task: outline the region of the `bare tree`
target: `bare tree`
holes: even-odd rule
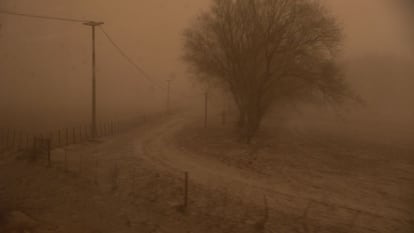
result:
[[[184,58],[190,65],[194,72],[201,73],[200,77],[214,81],[231,93],[239,111],[239,118],[238,125],[242,137],[249,143],[257,131],[263,118],[271,107],[283,102],[290,103],[312,99],[324,99],[332,103],[340,103],[352,94],[345,82],[336,61],[342,38],[341,30],[334,19],[317,1],[303,0],[214,0],[212,8],[199,16],[185,32]]]

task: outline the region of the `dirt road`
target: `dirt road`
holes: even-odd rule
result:
[[[263,205],[263,196],[267,197],[269,207],[300,215],[307,214],[319,220],[325,220],[330,219],[334,222],[339,222],[346,225],[360,226],[366,230],[375,230],[379,232],[408,232],[412,230],[410,215],[407,211],[409,207],[403,205],[411,203],[388,203],[387,197],[382,198],[372,196],[372,190],[358,190],[360,183],[368,187],[371,180],[362,178],[354,179],[330,180],[328,176],[324,182],[344,182],[333,185],[346,189],[346,192],[331,192],[323,190],[323,187],[315,187],[308,184],[293,184],[279,177],[264,176],[248,171],[228,166],[215,159],[195,154],[183,147],[179,149],[173,139],[179,130],[192,119],[191,115],[178,115],[158,126],[134,144],[135,151],[144,160],[158,167],[179,176],[185,171],[188,171],[193,182],[212,188],[229,190],[234,195],[255,202],[259,205]],[[377,182],[394,182],[390,180],[380,180]],[[401,189],[396,192],[405,192]]]
[[[377,169],[386,175],[374,172],[375,176],[360,174],[333,175],[315,166],[322,166],[317,157],[307,156],[313,164],[285,164],[275,167],[276,172],[272,175],[266,175],[228,165],[214,158],[195,152],[176,141],[180,131],[188,124],[199,119],[191,114],[176,114],[169,117],[154,118],[117,136],[104,138],[97,141],[56,149],[52,154],[52,168],[47,168],[41,160],[34,164],[19,161],[8,156],[0,162],[0,203],[12,203],[12,209],[23,210],[41,224],[37,232],[123,232],[127,233],[138,232],[253,232],[249,226],[263,214],[265,207],[265,196],[268,210],[265,232],[350,232],[411,233],[412,229],[409,196],[410,166],[397,159],[381,162]],[[182,202],[182,179],[184,171],[189,172],[191,209],[185,217],[178,213],[174,207]],[[323,231],[320,227],[310,231],[306,228],[292,229],[309,220],[311,226],[317,224],[337,227]],[[388,165],[391,169],[400,168],[397,173],[385,171],[382,166]],[[398,183],[404,179],[406,183]]]

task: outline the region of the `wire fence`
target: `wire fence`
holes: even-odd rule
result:
[[[151,171],[138,175],[140,181],[137,185],[133,196],[155,202],[159,205],[172,206],[167,203],[176,203],[171,207],[193,221],[202,220],[202,224],[210,224],[211,232],[251,232],[322,233],[389,233],[411,233],[414,226],[411,222],[380,215],[359,209],[342,206],[338,204],[297,197],[292,195],[265,192],[261,195],[257,193],[252,194],[252,187],[247,186],[240,190],[235,190],[229,187],[218,187],[214,185],[199,184],[191,181],[191,173],[183,172],[181,177],[173,176],[168,174],[156,175],[151,175]]]
[[[189,196],[183,199],[189,199],[188,208],[196,214],[207,218],[211,218],[225,220],[223,224],[237,225],[249,228],[251,232],[288,232],[311,233],[329,232],[360,233],[370,232],[377,233],[410,233],[414,228],[413,221],[383,215],[360,209],[345,206],[337,203],[333,203],[281,193],[265,191],[261,194],[253,187],[246,186],[241,190],[235,190],[224,187],[219,188],[210,186],[204,186],[191,183],[189,187],[177,188],[183,190],[190,190],[190,194],[182,193]],[[181,180],[183,186],[188,183]]]
[[[144,167],[136,167],[139,161],[134,165],[135,171],[128,171],[127,167],[132,164],[124,165],[120,162],[114,162],[102,172],[104,165],[99,159],[87,154],[82,154],[78,158],[71,156],[72,162],[67,163],[66,158],[61,160],[61,168],[74,172],[98,185],[105,183],[110,183],[105,186],[113,192],[130,197],[130,203],[134,203],[138,208],[142,208],[143,203],[151,203],[151,208],[164,210],[166,217],[176,214],[181,214],[191,222],[201,221],[200,224],[208,225],[212,232],[230,232],[244,233],[251,232],[322,233],[389,233],[410,233],[414,226],[412,222],[341,205],[336,203],[332,203],[265,190],[259,190],[255,187],[247,186],[237,190],[225,185],[221,186],[213,184],[202,184],[192,180],[191,173],[176,171],[172,173],[155,171]],[[76,155],[76,151],[69,151],[72,155]],[[99,181],[105,177],[108,181]]]
[[[0,148],[9,150],[24,149],[29,149],[37,139],[47,139],[51,141],[51,149],[58,147],[85,142],[92,138],[91,133],[91,128],[88,124],[83,126],[71,127],[50,131],[46,133],[38,133],[40,134],[31,133],[20,130],[6,128],[0,129]],[[113,135],[119,131],[119,123],[111,121],[109,122],[101,123],[97,125],[97,137],[101,137],[106,136]]]

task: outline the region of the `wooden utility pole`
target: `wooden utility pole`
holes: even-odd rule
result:
[[[204,106],[205,104],[204,111],[204,127],[207,128],[207,124],[208,112],[208,92],[206,89],[205,94],[205,102]]]
[[[167,115],[170,114],[170,86],[171,80],[167,80]]]
[[[92,30],[92,109],[91,130],[91,137],[94,138],[96,137],[96,72],[95,67],[96,67],[95,46],[95,27],[103,24],[103,22],[99,22],[91,21],[90,22],[82,23],[85,24],[83,25],[90,26]]]
[[[47,153],[48,163],[48,167],[52,166],[51,165],[51,140],[50,138],[46,140],[45,141],[47,145]]]
[[[225,125],[226,123],[226,111],[227,110],[223,109],[222,114],[222,125]]]

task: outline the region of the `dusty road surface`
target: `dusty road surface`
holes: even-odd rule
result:
[[[323,163],[324,159],[311,153],[304,159],[290,155],[296,161],[303,161],[294,163],[285,158],[282,164],[269,169],[274,172],[263,173],[230,165],[210,155],[209,147],[202,153],[192,148],[199,143],[198,138],[184,138],[181,133],[191,122],[199,120],[193,114],[176,114],[169,117],[155,117],[146,123],[118,135],[79,145],[74,145],[54,150],[52,167],[47,169],[43,160],[35,163],[18,160],[9,153],[3,155],[1,161],[1,176],[0,203],[8,210],[21,210],[31,216],[37,224],[33,232],[188,232],[382,232],[395,232],[408,233],[413,232],[413,191],[412,187],[414,164],[412,159],[390,155],[367,159],[367,154],[356,154],[362,151],[348,149],[356,155],[347,161],[365,172],[356,172],[353,168],[347,173]],[[186,211],[182,212],[183,196],[183,172],[189,173],[189,202]],[[268,148],[259,156],[281,159],[279,151]],[[371,166],[361,166],[372,161],[379,161]],[[258,167],[264,171],[270,168]],[[21,152],[13,155],[20,156]]]
[[[262,175],[262,173],[227,165],[219,160],[209,156],[209,148],[204,148],[204,153],[197,153],[201,150],[191,150],[184,143],[197,144],[197,140],[190,137],[182,143],[177,145],[175,138],[182,136],[178,133],[187,126],[191,116],[178,116],[147,135],[142,143],[136,143],[136,151],[141,151],[144,160],[152,163],[156,166],[172,171],[188,171],[192,180],[205,186],[217,189],[227,189],[234,195],[238,195],[258,205],[263,205],[263,196],[266,197],[269,208],[299,215],[305,215],[311,220],[331,223],[335,225],[344,225],[346,230],[353,229],[352,232],[409,232],[413,231],[414,201],[414,159],[412,155],[413,148],[392,148],[382,152],[382,147],[364,149],[347,147],[348,154],[339,154],[342,158],[338,158],[336,163],[324,164],[324,155],[313,154],[307,151],[299,156],[308,158],[292,157],[302,162],[291,163],[278,160],[279,164],[274,164],[271,175]],[[281,157],[280,153],[269,148],[262,156]],[[335,155],[345,148],[337,147],[322,153]],[[199,149],[204,145],[197,145]],[[377,150],[373,154],[372,149]]]

